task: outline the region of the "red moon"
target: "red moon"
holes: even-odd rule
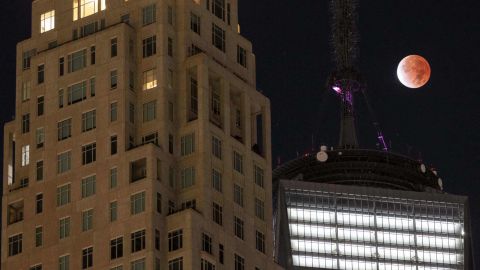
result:
[[[398,66],[397,71],[397,76],[400,82],[405,86],[409,88],[419,88],[425,85],[428,81],[430,77],[431,73],[430,65],[426,59],[421,56],[417,55],[409,55],[401,60]]]

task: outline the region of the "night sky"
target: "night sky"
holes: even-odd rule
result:
[[[367,96],[392,151],[411,156],[437,169],[447,192],[470,196],[475,242],[480,242],[480,147],[480,15],[480,1],[422,0],[395,0],[367,1],[360,2],[359,26],[361,38],[359,68],[367,83]],[[338,143],[339,117],[339,101],[332,91],[326,88],[326,80],[333,67],[331,59],[328,0],[240,0],[240,21],[242,34],[252,41],[257,65],[257,88],[271,99],[272,113],[272,131],[274,167],[280,159],[283,163],[323,144],[333,146]],[[30,0],[2,0],[0,22],[1,30],[0,79],[2,86],[0,105],[1,123],[10,120],[14,114],[15,70],[15,49],[16,43],[30,36]],[[414,90],[401,86],[396,77],[397,64],[405,55],[418,54],[429,60],[432,70],[432,77],[425,87]],[[357,95],[356,104],[359,142],[363,148],[376,148],[376,134],[372,124],[373,118],[369,113],[362,95]],[[477,255],[480,247],[477,243]]]

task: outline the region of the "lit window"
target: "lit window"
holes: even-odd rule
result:
[[[24,166],[28,165],[29,163],[30,149],[29,145],[24,145],[26,146],[22,146],[22,161],[21,165]]]
[[[82,18],[92,15],[96,13],[100,10],[105,10],[106,8],[106,0],[73,0],[73,20],[75,21]]]
[[[153,69],[143,72],[143,88],[141,89],[146,90],[151,89],[155,87],[157,87],[157,82],[156,69]]]
[[[51,30],[55,28],[55,10],[52,10],[45,13],[41,14],[41,21],[40,25],[41,27],[40,32],[43,33]]]

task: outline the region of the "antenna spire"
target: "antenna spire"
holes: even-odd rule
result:
[[[358,143],[356,134],[354,104],[354,93],[362,89],[362,82],[361,77],[356,67],[358,55],[359,34],[357,28],[357,12],[358,0],[332,0],[330,5],[332,28],[332,57],[335,64],[335,69],[330,76],[328,83],[328,87],[334,90],[340,96],[341,104],[341,119],[339,147],[344,148],[354,148],[358,147]]]

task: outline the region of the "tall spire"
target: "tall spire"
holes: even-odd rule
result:
[[[358,143],[356,133],[354,107],[354,93],[362,89],[362,85],[360,75],[356,67],[358,55],[358,51],[359,36],[357,28],[357,11],[358,1],[354,0],[331,0],[330,11],[331,9],[332,35],[332,55],[335,66],[334,70],[330,76],[328,83],[328,87],[334,90],[340,96],[341,104],[341,118],[339,147],[344,148],[354,148],[358,147]]]

